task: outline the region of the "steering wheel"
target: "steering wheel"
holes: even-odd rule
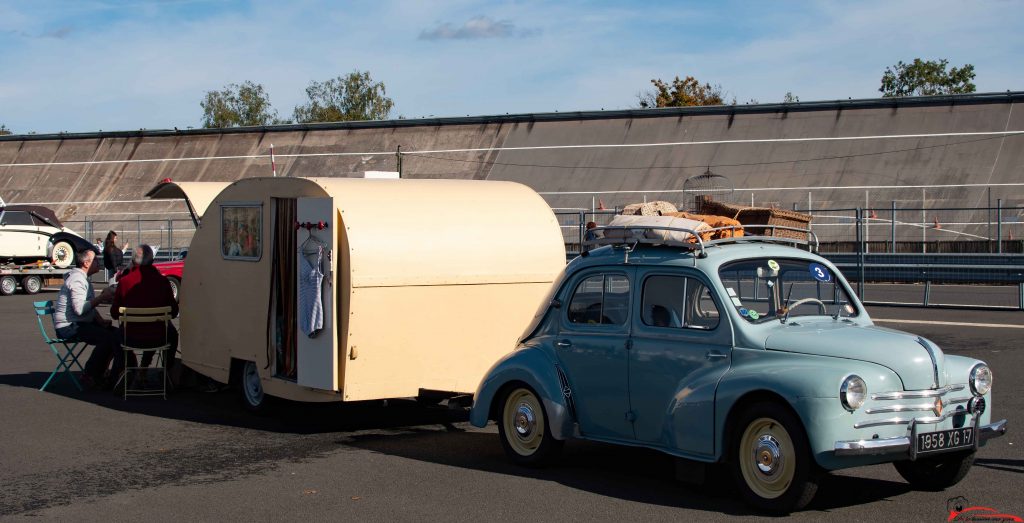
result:
[[[790,305],[786,310],[791,311],[802,304],[809,303],[816,303],[820,308],[822,314],[827,315],[827,306],[821,301],[815,298],[808,297],[798,300]]]

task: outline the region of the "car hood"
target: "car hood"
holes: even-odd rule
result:
[[[906,390],[922,390],[944,385],[944,354],[938,346],[926,339],[915,335],[887,328],[828,321],[820,323],[778,325],[778,329],[765,339],[765,348],[769,350],[799,353],[858,360],[882,365],[896,372],[900,377]]]

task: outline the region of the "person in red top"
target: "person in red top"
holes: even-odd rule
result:
[[[134,266],[117,280],[117,287],[111,305],[110,314],[113,319],[119,319],[119,307],[140,308],[148,308],[170,306],[172,317],[177,317],[179,311],[170,284],[153,265],[154,251],[149,245],[144,244],[135,248],[132,260]],[[137,347],[155,347],[163,345],[165,338],[164,327],[160,322],[131,324],[127,345]],[[168,323],[167,328],[167,341],[171,347],[166,356],[168,370],[172,366],[178,343],[178,333],[173,324]],[[147,367],[151,364],[155,351],[150,351],[143,354],[141,366]]]

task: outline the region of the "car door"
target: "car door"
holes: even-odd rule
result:
[[[628,369],[627,344],[629,340],[632,268],[617,267],[604,270],[586,271],[578,275],[566,287],[568,294],[562,297],[563,306],[560,315],[560,330],[555,342],[555,349],[570,386],[580,430],[583,436],[610,439],[633,439],[633,430],[629,415]]]
[[[0,224],[0,255],[15,257],[45,257],[45,244],[42,243],[38,228],[34,225],[31,215],[24,211],[6,211]]]
[[[700,454],[713,454],[714,394],[718,381],[730,366],[732,338],[727,316],[719,312],[726,310],[706,280],[696,271],[658,271],[644,273],[635,292],[629,368],[630,402],[635,417],[634,424],[636,440]]]

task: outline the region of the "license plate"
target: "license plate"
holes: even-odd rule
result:
[[[933,432],[917,434],[917,454],[949,450],[960,448],[973,447],[975,434],[973,427],[967,427],[958,429],[945,430]]]

